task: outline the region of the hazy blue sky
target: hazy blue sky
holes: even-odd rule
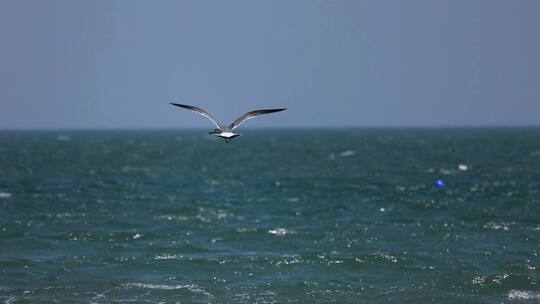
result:
[[[248,110],[270,107],[288,107],[289,111],[250,121],[246,127],[366,126],[540,125],[540,1],[536,0],[362,1],[333,0],[329,1],[55,1],[0,0],[0,129],[25,128],[161,128],[212,127],[204,118],[168,105],[172,101],[198,105],[210,111],[220,122],[227,123]]]

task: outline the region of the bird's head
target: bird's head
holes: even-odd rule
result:
[[[220,134],[221,132],[221,130],[219,129],[214,129],[213,131],[209,132],[210,135],[215,134]]]

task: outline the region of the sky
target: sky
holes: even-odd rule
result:
[[[381,0],[205,1],[144,1],[0,0],[0,129],[213,128],[204,117],[169,105],[174,102],[196,105],[208,110],[220,122],[227,124],[247,111],[262,108],[287,107],[287,111],[251,120],[241,127],[415,127],[540,125],[540,1],[536,0]]]

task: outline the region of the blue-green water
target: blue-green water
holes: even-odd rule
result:
[[[516,303],[540,301],[540,129],[459,129],[455,130],[416,130],[250,131],[229,144],[209,138],[204,131],[5,132],[0,133],[0,301],[7,303],[117,303],[122,302],[181,303]],[[432,186],[439,179],[447,184],[443,188]]]

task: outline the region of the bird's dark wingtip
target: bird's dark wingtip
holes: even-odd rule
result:
[[[188,108],[188,106],[186,105],[181,104],[177,103],[175,103],[171,102],[170,104],[175,106],[184,108]]]

